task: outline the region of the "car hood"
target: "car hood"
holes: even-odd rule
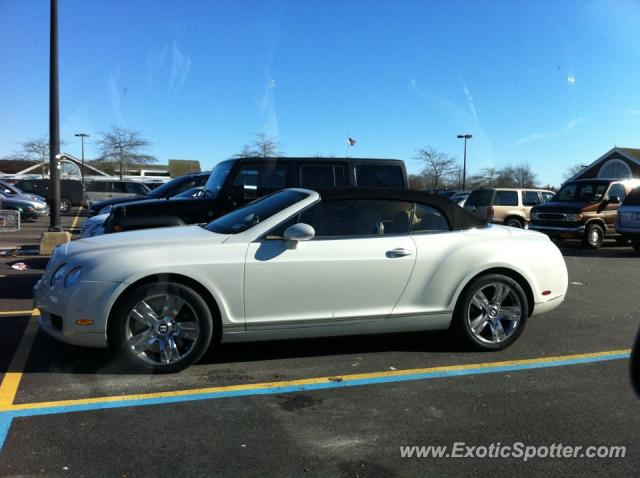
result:
[[[157,204],[159,204],[158,201],[162,201],[162,204],[165,204],[178,207],[187,206],[195,201],[199,201],[203,198],[181,198],[173,197],[175,198],[148,199],[129,201],[125,204],[119,205],[113,209],[119,214],[125,215],[127,210],[131,209],[134,210],[144,210],[146,206]]]
[[[19,207],[26,207],[24,208],[30,207],[34,208],[35,201],[16,198],[16,196],[11,197],[0,198],[0,202],[5,205],[9,205]]]
[[[593,203],[586,202],[582,201],[554,201],[552,202],[547,202],[541,205],[537,206],[532,209],[532,212],[541,213],[549,212],[550,213],[561,213],[576,214],[580,212]]]
[[[183,226],[155,229],[148,229],[112,234],[107,234],[73,241],[66,244],[66,254],[68,255],[92,251],[107,250],[114,253],[116,249],[140,249],[161,248],[165,247],[169,250],[178,247],[183,248],[196,243],[219,244],[225,241],[230,236],[211,232],[199,226]],[[117,260],[117,256],[113,257]]]
[[[141,196],[129,197],[124,197],[111,199],[103,201],[96,202],[92,204],[91,209],[98,211],[103,208],[108,206],[112,206],[124,203],[150,199],[152,199],[147,196]]]
[[[18,193],[20,194],[15,194],[8,197],[8,198],[26,202],[33,203],[45,203],[45,199],[37,195],[26,193]]]

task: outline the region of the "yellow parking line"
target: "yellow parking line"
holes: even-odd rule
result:
[[[4,311],[0,311],[0,316],[14,316],[33,315],[37,315],[38,313],[37,309],[28,309],[30,310],[26,310]]]
[[[374,379],[386,377],[398,377],[421,374],[443,372],[455,372],[476,369],[542,364],[561,361],[572,361],[619,355],[629,353],[631,349],[621,349],[601,352],[504,361],[413,369],[377,372],[339,376],[333,376],[274,382],[243,384],[239,385],[210,387],[205,388],[148,393],[53,401],[0,406],[0,411],[6,411],[29,410],[53,407],[60,407],[141,400],[169,398],[176,397],[248,390],[267,389],[287,387],[296,387],[323,383]]]
[[[81,211],[82,211],[83,208],[84,207],[80,206],[74,219],[70,227],[70,229],[75,229],[79,220]]]
[[[37,330],[37,321],[35,320],[37,309],[33,309],[31,318],[28,322],[16,351],[6,372],[0,385],[0,409],[7,407],[12,405],[18,390],[19,386],[32,346]]]

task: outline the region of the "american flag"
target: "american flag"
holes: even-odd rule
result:
[[[349,146],[354,146],[356,144],[356,140],[350,137],[348,137],[348,142]]]

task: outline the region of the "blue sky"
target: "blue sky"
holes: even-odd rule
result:
[[[352,151],[353,156],[403,158],[411,171],[416,171],[415,148],[431,145],[461,159],[463,149],[457,133],[472,132],[468,157],[471,173],[482,167],[530,162],[542,183],[559,184],[567,167],[590,162],[614,146],[640,146],[640,2],[607,0],[549,1],[500,0],[386,1],[266,1],[81,1],[59,0],[61,137],[67,141],[64,151],[80,154],[74,133],[81,131],[95,136],[114,124],[136,128],[154,143],[150,152],[164,162],[169,158],[199,159],[206,168],[238,152],[259,131],[278,137],[286,155],[345,155],[348,134],[359,141]],[[0,107],[4,115],[0,131],[0,157],[15,151],[20,141],[48,133],[48,1],[0,0]],[[89,158],[96,152],[90,141],[86,147]]]

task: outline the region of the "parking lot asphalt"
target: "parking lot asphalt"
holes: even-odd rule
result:
[[[628,476],[640,469],[640,404],[630,388],[627,355],[639,324],[637,290],[640,257],[629,247],[608,246],[593,252],[569,242],[561,245],[569,271],[570,286],[565,302],[554,312],[530,319],[521,338],[504,352],[480,353],[464,351],[443,332],[351,337],[223,345],[209,351],[200,362],[180,374],[155,376],[133,374],[115,364],[108,351],[77,348],[61,344],[36,331],[31,318],[31,287],[46,265],[46,258],[0,257],[0,381],[0,434],[7,432],[0,453],[0,475],[63,474],[94,476],[198,475],[255,476],[321,476],[512,475],[516,473],[574,476],[589,474]],[[475,446],[521,442],[527,445],[626,445],[625,458],[536,458],[526,462],[513,458],[400,458],[401,445],[452,445],[458,441]],[[30,267],[18,272],[9,266],[19,259]]]

